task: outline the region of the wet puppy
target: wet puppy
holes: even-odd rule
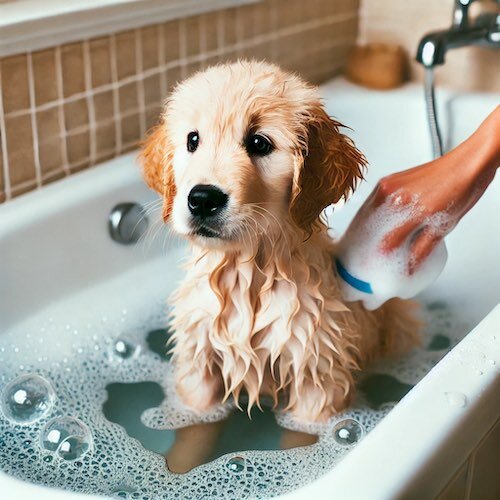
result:
[[[246,395],[250,407],[264,395],[272,398],[277,406],[303,421],[323,421],[348,406],[354,391],[354,374],[372,359],[406,350],[418,340],[412,304],[395,298],[376,311],[368,311],[359,303],[345,304],[340,294],[336,271],[331,262],[335,247],[320,216],[324,208],[348,196],[361,178],[366,160],[349,139],[340,132],[340,124],[326,115],[315,87],[269,63],[240,61],[234,64],[217,66],[201,71],[177,86],[167,101],[161,122],[146,139],[142,154],[145,181],[163,197],[163,219],[191,243],[193,257],[184,280],[171,299],[177,391],[187,405],[201,412],[231,396]]]

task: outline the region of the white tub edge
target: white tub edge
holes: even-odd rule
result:
[[[449,470],[453,463],[457,470],[483,435],[487,433],[500,416],[500,305],[498,305],[432,370],[423,379],[377,426],[337,467],[314,482],[283,497],[292,500],[332,498],[339,500],[382,500],[397,498],[435,498],[449,480]],[[448,391],[462,392],[467,398],[467,407],[451,406],[444,393]],[[469,430],[471,425],[480,432],[481,436]],[[406,422],[412,422],[411,432],[407,428]],[[447,434],[442,434],[442,429],[451,429]],[[363,477],[359,478],[359,471],[363,471]],[[487,352],[486,359],[480,356]]]

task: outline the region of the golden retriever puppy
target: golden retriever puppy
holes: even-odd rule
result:
[[[324,208],[348,196],[362,177],[365,161],[350,139],[340,132],[341,124],[327,116],[315,87],[269,63],[243,61],[213,67],[198,73],[178,85],[168,99],[159,125],[148,136],[141,154],[146,182],[163,197],[163,219],[191,243],[192,255],[185,279],[171,298],[175,347],[173,351],[177,390],[185,404],[201,412],[229,397],[247,396],[249,408],[263,396],[272,397],[276,405],[301,421],[323,421],[347,407],[354,391],[354,373],[374,358],[404,351],[416,343],[418,322],[413,318],[413,304],[396,299],[370,313],[359,303],[344,304],[338,285],[339,278],[331,261],[336,249],[320,216]]]

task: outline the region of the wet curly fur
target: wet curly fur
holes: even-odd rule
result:
[[[348,196],[362,177],[366,161],[349,138],[340,132],[341,124],[327,116],[315,89],[296,76],[267,63],[241,61],[230,65],[220,65],[198,73],[176,87],[166,103],[161,121],[148,137],[141,152],[145,181],[163,197],[163,218],[191,242],[193,258],[187,265],[187,276],[171,298],[177,390],[186,404],[202,412],[230,396],[248,395],[249,408],[266,395],[301,421],[322,421],[347,407],[353,394],[355,373],[375,358],[403,352],[418,342],[415,305],[395,298],[374,311],[367,311],[360,303],[345,304],[337,287],[339,278],[331,260],[336,248],[320,215],[326,206]],[[223,238],[204,238],[191,232],[186,197],[193,184],[214,184],[230,195],[230,201],[223,223]],[[257,129],[273,139],[274,151],[265,158],[252,158],[244,148],[245,135]],[[186,135],[194,129],[200,133],[200,145],[196,153],[186,154]]]

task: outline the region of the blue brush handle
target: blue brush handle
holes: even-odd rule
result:
[[[354,288],[362,292],[369,294],[374,294],[370,283],[359,279],[350,274],[337,257],[335,260],[336,264],[336,268],[341,278],[347,283]]]

